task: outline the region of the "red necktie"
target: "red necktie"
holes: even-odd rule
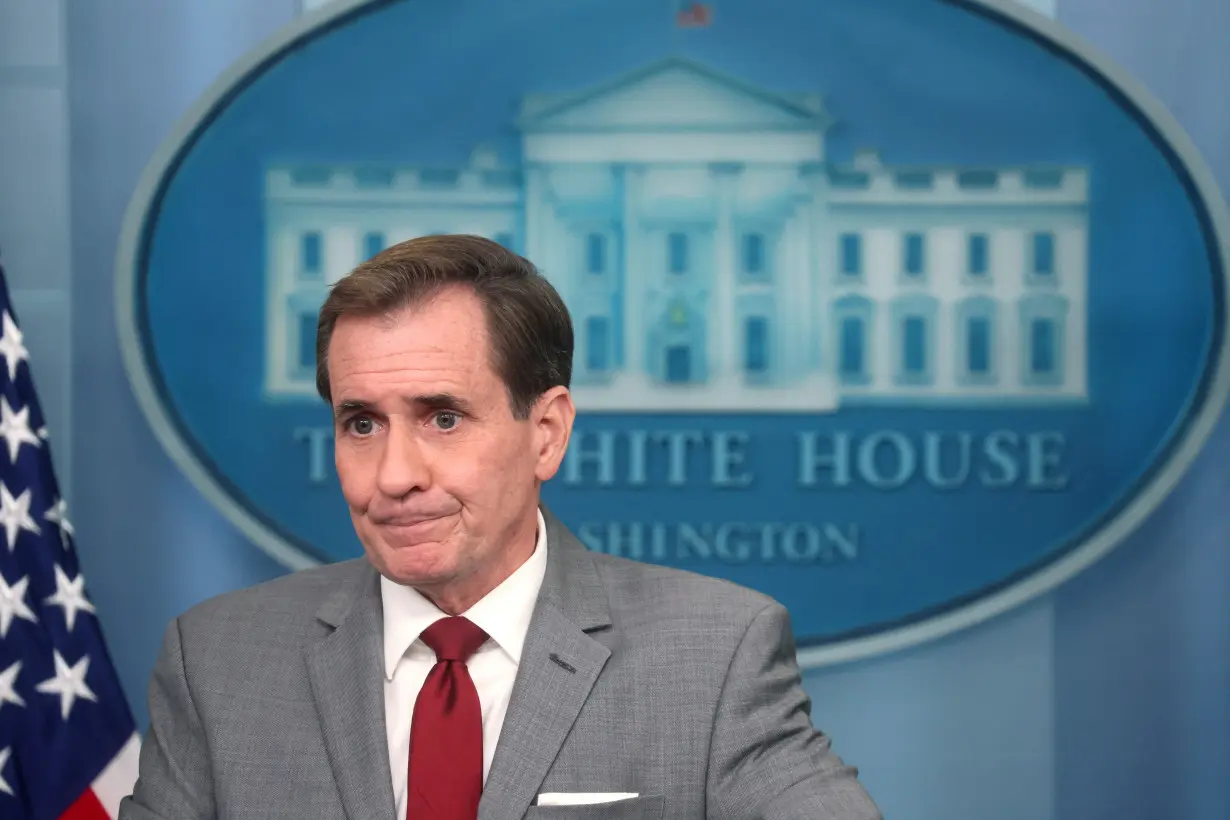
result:
[[[407,800],[407,820],[475,820],[483,786],[483,755],[481,706],[476,688],[465,663],[488,637],[482,629],[463,617],[448,617],[435,623],[421,634],[421,639],[436,653],[437,661],[429,673],[415,702],[410,739]]]

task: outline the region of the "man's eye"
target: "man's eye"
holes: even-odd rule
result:
[[[370,435],[374,430],[374,422],[369,418],[363,416],[350,420],[349,425],[352,431],[356,434],[362,436]]]
[[[437,426],[443,430],[450,430],[456,427],[460,420],[459,415],[452,412],[444,411],[436,414],[435,419]]]

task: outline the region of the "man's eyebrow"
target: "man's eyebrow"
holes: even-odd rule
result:
[[[469,415],[473,413],[472,405],[462,397],[446,392],[441,393],[416,395],[411,398],[412,403],[435,410],[450,410]]]
[[[408,403],[433,410],[449,410],[468,415],[473,414],[473,408],[470,402],[459,396],[446,392],[414,395],[408,398]],[[370,402],[359,399],[343,399],[336,404],[333,414],[337,417],[355,412],[369,411],[373,408]]]
[[[361,411],[370,409],[370,404],[365,401],[357,399],[344,399],[337,404],[334,408],[334,415],[338,416],[357,411]]]

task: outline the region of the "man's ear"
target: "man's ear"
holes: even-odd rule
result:
[[[558,385],[541,395],[531,411],[531,422],[534,426],[534,439],[537,461],[535,474],[540,482],[545,482],[556,474],[566,451],[570,438],[576,414],[576,410],[569,389]]]

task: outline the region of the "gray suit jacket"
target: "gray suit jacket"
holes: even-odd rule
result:
[[[588,552],[547,510],[549,564],[525,644],[504,726],[480,804],[479,820],[515,820],[519,818],[605,820],[879,820],[881,815],[855,776],[810,722],[810,703],[800,683],[787,612],[771,599],[727,582]],[[308,570],[200,604],[169,625],[148,693],[151,727],[141,750],[139,782],[120,808],[120,820],[194,820],[208,818],[395,820],[385,731],[382,680],[382,611],[377,572],[363,559]],[[533,805],[543,792],[634,792],[640,797],[607,805],[566,807]]]

